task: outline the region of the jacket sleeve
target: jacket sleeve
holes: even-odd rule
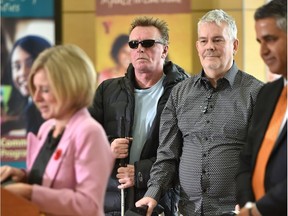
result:
[[[171,94],[161,115],[160,128],[160,135],[159,139],[160,143],[157,152],[157,160],[153,165],[150,174],[150,178],[148,182],[148,189],[145,195],[153,198],[159,201],[161,196],[169,189],[178,181],[175,177],[178,177],[178,173],[179,159],[182,152],[182,144],[183,146],[182,134],[179,128],[177,123],[175,102],[173,98],[173,89]]]
[[[286,179],[279,183],[272,188],[267,192],[263,198],[256,202],[256,205],[260,212],[263,216],[276,215],[286,215],[287,211],[287,179]]]
[[[252,176],[251,175],[252,172],[251,157],[251,145],[246,144],[240,153],[240,157],[238,171],[236,178],[237,191],[236,194],[237,202],[242,208],[248,201],[253,202],[254,200],[254,196],[252,191],[251,180]]]
[[[90,115],[102,125],[103,125],[104,119],[103,102],[103,93],[104,83],[102,82],[99,86],[96,91],[93,99],[92,104],[88,109],[90,113]]]
[[[142,160],[135,162],[135,178],[134,176],[135,182],[135,187],[139,189],[143,189],[147,188],[147,183],[150,177],[150,171],[152,166],[156,159],[154,156],[153,158]]]
[[[247,136],[246,143],[240,153],[239,158],[239,163],[237,172],[236,177],[236,195],[237,203],[242,207],[248,202],[252,202],[255,200],[251,184],[252,175],[253,171],[252,162],[253,149],[255,148],[255,142],[254,137],[257,132],[254,125],[254,121],[258,122],[255,118],[255,113],[258,112],[256,105],[256,101],[258,100],[259,94],[263,85],[262,81],[253,84],[255,87],[251,89],[251,94],[253,110],[249,122],[248,134]]]

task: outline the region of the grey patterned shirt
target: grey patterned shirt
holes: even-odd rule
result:
[[[236,184],[234,180],[238,164],[238,159],[239,153],[245,143],[248,128],[253,111],[257,94],[262,86],[260,81],[244,72],[240,71],[234,63],[230,70],[226,73],[225,77],[217,81],[217,88],[213,88],[203,72],[184,81],[175,86],[165,107],[161,115],[160,132],[160,143],[157,154],[157,159],[152,168],[150,175],[151,177],[148,183],[149,188],[145,195],[158,200],[163,192],[172,186],[176,181],[180,181],[180,195],[179,210],[184,216],[209,215],[213,216],[218,215],[225,211],[229,211],[234,210],[236,203]]]

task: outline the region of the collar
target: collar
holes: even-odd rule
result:
[[[222,79],[223,79],[227,80],[231,88],[233,85],[236,77],[237,71],[238,73],[238,68],[234,60],[233,63],[231,67],[226,73]],[[198,74],[196,76],[196,80],[194,84],[194,86],[198,83],[202,83],[199,81],[203,81],[206,82],[207,78],[205,76],[205,72],[202,68],[202,71]]]

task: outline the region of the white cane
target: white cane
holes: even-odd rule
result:
[[[121,216],[124,216],[125,212],[125,199],[124,188],[122,188],[121,191]],[[125,119],[124,117],[120,117],[120,123],[121,137],[125,137],[126,135]],[[125,166],[125,159],[121,159],[120,162],[120,166]]]
[[[121,216],[124,216],[125,212],[125,192],[123,187],[121,190]],[[128,165],[125,163],[125,159],[121,159],[120,161],[120,165],[121,167],[125,167]],[[134,139],[130,137],[125,137],[127,140],[131,141]]]
[[[125,212],[125,201],[124,190],[122,187],[121,192],[121,216],[124,216]]]
[[[128,137],[127,138],[126,133],[125,119],[124,117],[120,117],[120,123],[121,137],[124,137],[130,141],[133,139]],[[121,190],[121,216],[124,216],[125,212],[125,192],[123,187]],[[120,162],[120,166],[122,167],[126,167],[127,165],[125,159],[121,159]]]

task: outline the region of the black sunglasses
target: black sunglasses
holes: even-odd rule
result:
[[[142,47],[147,48],[152,47],[155,43],[164,44],[163,42],[154,40],[152,39],[149,39],[140,41],[134,40],[132,40],[128,42],[130,48],[133,49],[137,49],[139,44],[141,44]]]

